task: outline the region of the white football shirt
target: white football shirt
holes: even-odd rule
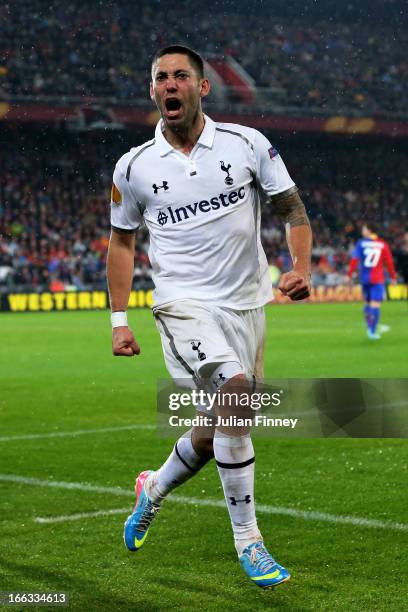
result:
[[[154,139],[132,149],[119,160],[114,170],[111,207],[111,223],[113,227],[131,231],[137,229],[144,221],[150,234],[149,256],[153,271],[155,305],[181,299],[192,299],[235,309],[247,309],[260,307],[272,299],[272,288],[266,257],[260,241],[260,199],[279,193],[295,186],[280,156],[267,139],[256,129],[229,123],[216,123],[205,115],[205,127],[189,156],[173,148],[163,135],[161,120],[157,125]]]

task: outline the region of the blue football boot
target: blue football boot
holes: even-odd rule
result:
[[[134,552],[140,549],[145,542],[151,522],[161,507],[157,504],[153,503],[146,493],[144,485],[147,478],[152,472],[151,469],[143,472],[137,477],[135,486],[136,502],[133,512],[127,519],[124,525],[124,541],[126,546],[130,551]]]
[[[258,541],[245,548],[242,554],[239,558],[240,564],[250,579],[260,587],[265,589],[272,588],[290,579],[290,573],[283,567],[276,562],[266,549],[262,541]]]

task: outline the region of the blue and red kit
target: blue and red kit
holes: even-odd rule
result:
[[[396,280],[396,273],[390,248],[386,242],[373,234],[370,238],[363,238],[358,241],[353,252],[352,258],[349,265],[348,276],[351,278],[354,271],[359,267],[360,275],[360,280],[366,301],[382,301],[384,293],[384,285],[385,281],[384,270],[385,265],[392,280]]]

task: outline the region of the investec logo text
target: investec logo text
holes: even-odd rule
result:
[[[208,213],[213,210],[217,210],[221,208],[221,206],[226,207],[236,203],[240,200],[244,199],[245,195],[245,187],[241,187],[238,191],[232,191],[227,194],[222,193],[208,200],[204,200],[174,209],[170,206],[159,212],[157,220],[160,225],[163,226],[169,222],[175,224],[196,216],[199,212],[204,213]]]

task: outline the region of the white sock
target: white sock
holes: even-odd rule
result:
[[[151,474],[146,481],[145,486],[147,493],[154,503],[160,503],[169,492],[191,478],[207,463],[209,459],[199,456],[195,451],[192,444],[191,431],[183,435],[176,443],[173,450],[163,465],[156,471]]]
[[[216,430],[214,441],[214,453],[231,521],[237,553],[241,555],[246,546],[263,539],[258,528],[255,514],[254,491],[254,469],[255,459],[253,445],[249,434],[241,437],[228,436]]]

